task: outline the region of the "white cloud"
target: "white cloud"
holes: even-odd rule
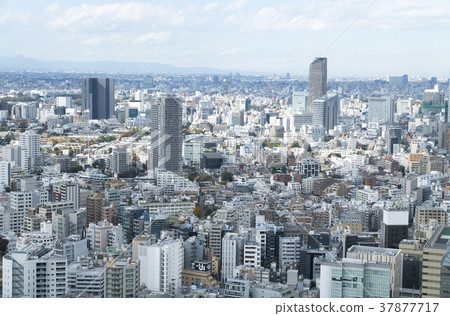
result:
[[[101,5],[89,5],[75,6],[68,9],[51,20],[48,24],[51,28],[57,29],[63,27],[68,28],[73,31],[85,28],[90,28],[96,24],[96,20],[102,24],[109,30],[113,29],[113,26],[126,28],[130,26],[143,26],[136,23],[141,21],[145,26],[178,28],[184,26],[195,8],[191,7],[176,9],[169,6],[167,7],[145,3],[130,2],[128,3],[113,3]]]
[[[52,13],[56,12],[59,8],[59,4],[57,3],[53,3],[49,5],[45,8],[44,13]]]
[[[228,12],[235,11],[240,9],[246,4],[247,0],[237,0],[233,2],[226,5],[224,9],[223,8],[223,12]]]
[[[150,32],[145,34],[141,35],[137,38],[137,42],[143,44],[162,44],[167,42],[171,35],[171,32]]]
[[[218,6],[219,3],[216,1],[211,3],[210,3],[204,6],[203,10],[206,12],[208,12],[214,9]]]

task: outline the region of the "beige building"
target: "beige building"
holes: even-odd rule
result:
[[[423,248],[423,257],[422,280],[422,297],[427,298],[440,298],[441,268],[442,259],[450,244],[450,226],[445,226],[443,225],[438,227],[433,235]]]

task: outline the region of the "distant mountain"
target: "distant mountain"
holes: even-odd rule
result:
[[[179,67],[169,64],[163,64],[151,62],[143,62],[142,66],[135,62],[98,61],[94,62],[78,62],[56,61],[42,61],[18,55],[17,56],[7,57],[0,57],[0,71],[7,70],[23,70],[46,71],[64,71],[95,72],[118,73],[130,72],[135,73],[144,73],[148,72],[153,73],[203,74],[224,74],[229,72],[217,69],[205,67]]]

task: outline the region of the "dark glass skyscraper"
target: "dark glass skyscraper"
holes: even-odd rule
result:
[[[91,120],[92,119],[108,119],[114,116],[114,79],[110,78],[82,78],[82,101],[83,111],[89,110]]]
[[[161,94],[151,108],[151,141],[150,164],[150,169],[161,168],[177,173],[182,171],[182,107],[180,101],[171,95],[167,94]]]
[[[313,112],[313,106],[314,100],[319,99],[326,94],[327,90],[327,58],[322,57],[318,57],[310,64],[309,73],[309,94],[308,101],[307,112]]]

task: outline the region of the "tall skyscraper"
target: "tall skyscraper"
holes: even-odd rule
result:
[[[318,57],[310,64],[309,73],[309,94],[308,101],[307,112],[313,112],[313,106],[314,100],[318,99],[325,95],[327,91],[327,58],[322,57]]]
[[[150,164],[150,169],[161,168],[177,173],[182,171],[182,107],[178,99],[168,94],[161,94],[152,106],[151,113],[151,141]]]
[[[27,131],[20,134],[21,159],[21,167],[25,170],[29,170],[41,165],[42,160],[42,156],[40,150],[41,149],[40,144],[40,135],[32,131]]]
[[[83,111],[89,110],[90,115],[90,119],[108,119],[114,116],[114,79],[110,78],[82,78],[82,103]]]

